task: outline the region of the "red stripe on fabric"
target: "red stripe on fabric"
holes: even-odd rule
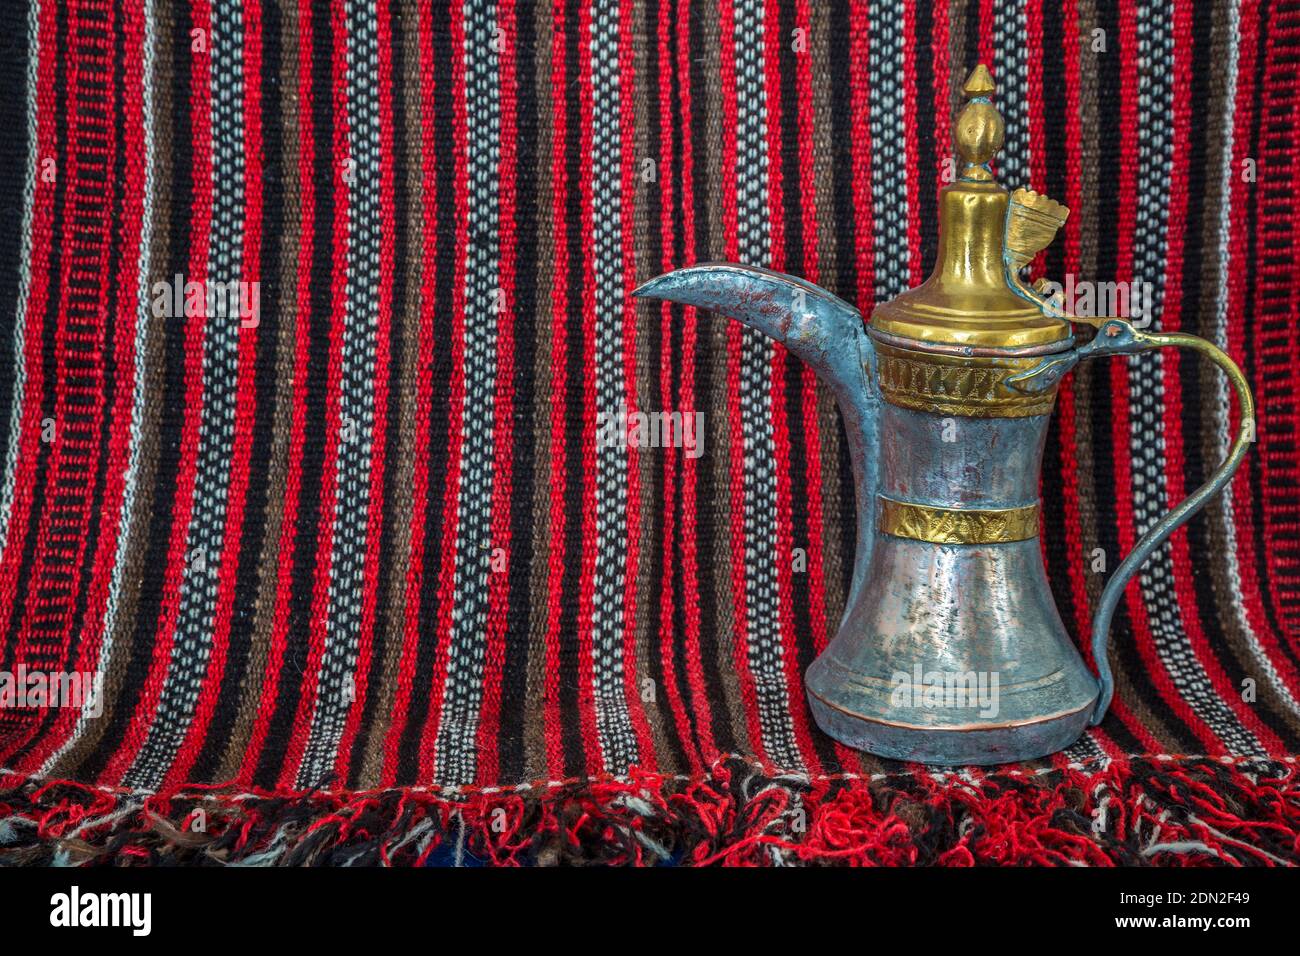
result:
[[[310,735],[321,665],[329,632],[329,611],[338,488],[338,459],[342,414],[341,364],[345,329],[342,306],[330,313],[329,356],[326,378],[325,433],[320,495],[321,516],[312,586],[308,651],[298,703],[278,783],[286,788],[294,785]],[[331,301],[342,305],[348,301],[349,208],[349,187],[344,175],[349,164],[357,161],[349,152],[349,109],[346,72],[347,62],[348,27],[346,11],[339,5],[330,10],[330,25],[333,36],[331,62],[331,96],[334,118],[332,133],[335,162],[333,186]]]
[[[703,650],[701,642],[700,588],[697,546],[697,466],[688,458],[682,462],[682,527],[683,595],[687,650],[687,676],[694,710],[697,715],[696,730],[704,761],[712,762],[719,752],[713,733],[708,686],[703,669]],[[697,259],[694,183],[693,107],[691,77],[690,6],[684,3],[677,11],[677,82],[680,93],[681,126],[682,190],[681,202],[684,245]],[[698,312],[690,307],[683,309],[682,360],[680,403],[684,414],[692,414],[696,409],[695,385]]]
[[[405,580],[402,641],[393,705],[383,747],[384,759],[380,782],[391,787],[397,780],[401,740],[407,729],[406,719],[412,699],[419,646],[420,613],[426,569],[427,530],[425,519],[429,488],[430,426],[433,386],[430,374],[417,374],[416,379],[410,532]],[[423,357],[436,355],[435,332],[438,241],[437,228],[438,210],[435,181],[438,160],[434,130],[437,120],[434,104],[435,71],[430,7],[422,6],[418,13],[421,163],[421,247],[423,251],[419,303],[418,354]]]
[[[477,779],[486,786],[498,782],[501,677],[505,658],[505,637],[509,592],[509,567],[515,558],[511,538],[512,461],[513,457],[516,232],[515,217],[517,161],[516,134],[516,88],[513,50],[510,46],[516,36],[514,0],[500,0],[497,9],[498,25],[505,44],[499,54],[499,97],[500,147],[498,191],[499,241],[498,281],[502,296],[498,313],[497,369],[493,434],[494,446],[491,557],[482,698],[477,733]],[[505,557],[504,564],[497,565],[498,549]]]
[[[661,611],[659,640],[664,689],[674,721],[676,734],[693,772],[702,765],[692,732],[691,712],[680,693],[675,651],[677,636],[673,627],[676,596],[674,573],[677,529],[675,524],[678,474],[686,468],[673,447],[662,448],[662,562],[660,590]],[[659,7],[657,31],[660,97],[661,163],[665,170],[671,169],[674,153],[674,137],[683,132],[674,122],[672,97],[662,93],[672,89],[672,71],[670,19],[672,11],[667,4]],[[664,175],[661,186],[661,264],[664,272],[675,266],[673,218],[675,198],[672,175]],[[659,365],[660,394],[665,405],[671,407],[673,402],[673,364],[669,359],[673,333],[673,308],[665,301],[660,310],[661,341],[666,355]]]
[[[437,646],[427,719],[423,729],[417,766],[420,779],[433,779],[436,762],[436,744],[449,663],[456,568],[461,558],[458,552],[459,512],[461,485],[465,395],[465,309],[466,251],[468,246],[467,125],[464,54],[465,42],[463,5],[456,5],[451,12],[451,50],[463,52],[453,58],[451,100],[453,105],[455,241],[452,309],[452,371],[449,409],[450,421],[456,423],[450,430],[449,452],[438,589]]]
[[[353,700],[346,716],[333,768],[340,779],[346,779],[352,747],[365,710],[374,645],[374,627],[380,568],[380,547],[384,523],[384,485],[391,357],[390,338],[395,260],[394,166],[392,94],[393,81],[392,38],[389,8],[383,3],[376,5],[377,91],[379,138],[380,260],[375,350],[374,407],[365,557],[362,581],[362,609],[357,660],[353,680]]]
[[[875,298],[874,271],[874,221],[876,216],[871,185],[871,139],[869,100],[873,91],[868,73],[870,60],[868,12],[865,3],[850,7],[849,41],[850,51],[850,99],[851,131],[840,132],[839,135],[851,135],[852,176],[854,205],[857,214],[853,218],[857,298],[856,305],[865,315],[869,315]]]
[[[664,693],[673,720],[675,733],[693,773],[703,766],[692,731],[692,715],[680,692],[675,650],[678,637],[674,627],[675,592],[676,514],[677,475],[685,466],[672,446],[658,450],[662,461],[661,528],[660,628],[657,635]],[[670,44],[672,8],[666,3],[659,6],[656,28],[660,125],[660,165],[665,174],[660,179],[660,262],[662,271],[667,272],[675,266],[674,204],[675,196],[672,168],[674,135],[682,133],[673,116],[673,64]],[[673,337],[673,307],[667,301],[660,303],[659,312],[663,356],[659,363],[659,390],[665,409],[673,407],[673,362],[670,357]]]
[[[905,194],[908,210],[907,220],[909,285],[922,280],[920,203],[930,202],[930,197],[921,195],[919,187],[919,155],[917,111],[917,78],[916,59],[919,54],[918,44],[912,39],[916,36],[916,7],[914,3],[905,3],[903,7],[902,35],[905,39],[903,43],[903,115],[904,147],[906,158],[907,181]]]
[[[598,545],[595,517],[597,492],[594,453],[596,442],[595,414],[597,397],[595,388],[596,312],[592,220],[592,159],[594,148],[592,137],[593,97],[591,55],[591,9],[586,3],[579,7],[579,94],[581,131],[580,190],[583,227],[579,244],[582,261],[581,339],[583,351],[583,440],[590,464],[580,477],[582,508],[579,601],[577,636],[579,655],[579,711],[588,772],[594,774],[604,771],[603,757],[596,720],[596,706],[594,690],[593,615],[595,555]]]
[[[560,624],[562,587],[568,537],[565,506],[568,478],[565,454],[555,446],[565,435],[565,399],[569,386],[567,373],[568,321],[567,277],[570,258],[566,212],[568,199],[565,149],[568,133],[565,57],[567,42],[564,10],[557,3],[553,9],[551,58],[552,130],[552,230],[555,247],[551,305],[553,321],[551,357],[551,417],[550,546],[548,553],[546,660],[543,699],[543,724],[549,774],[554,778],[565,776],[566,766],[563,742],[563,716],[560,705],[561,643]]]
[[[297,523],[302,481],[302,462],[305,439],[307,384],[311,322],[311,278],[314,255],[315,215],[315,134],[309,118],[298,125],[298,155],[297,184],[301,191],[296,305],[295,347],[289,446],[279,539],[275,607],[267,660],[263,674],[259,707],[238,776],[240,782],[251,782],[256,771],[276,707],[287,648],[294,566],[296,562]],[[313,48],[310,0],[300,0],[298,11],[298,66],[297,91],[302,117],[311,117],[314,97],[323,94],[312,87]]]
[[[163,596],[147,674],[131,721],[121,745],[106,766],[101,779],[107,784],[118,785],[145,741],[168,672],[185,569],[192,557],[186,550],[193,505],[200,423],[204,399],[203,368],[205,317],[198,315],[186,319],[184,374],[186,394],[171,534],[164,573]],[[191,247],[188,278],[206,277],[212,213],[212,167],[210,57],[196,56],[192,58],[189,98],[194,146],[193,170],[194,196],[191,208]],[[211,12],[208,0],[200,0],[192,6],[194,27],[210,37]]]
[[[956,170],[951,138],[952,114],[950,105],[951,63],[949,10],[946,3],[938,2],[933,5],[933,30],[931,53],[933,64],[933,84],[935,111],[935,120],[933,133],[935,152],[939,167],[936,171],[936,193],[924,200],[935,203],[935,208],[939,209],[939,195],[948,183],[943,178],[947,170]]]
[[[1300,498],[1291,492],[1298,478],[1295,437],[1300,431],[1300,404],[1294,384],[1300,377],[1300,343],[1296,335],[1300,282],[1300,256],[1295,239],[1300,226],[1300,204],[1293,200],[1300,191],[1300,136],[1296,135],[1297,96],[1296,51],[1300,44],[1300,13],[1293,4],[1277,4],[1268,14],[1260,104],[1256,199],[1257,218],[1256,309],[1255,361],[1260,421],[1255,452],[1260,461],[1260,485],[1264,491],[1261,514],[1265,530],[1267,582],[1280,623],[1291,634],[1300,633],[1300,550],[1293,545],[1300,536]]]
[[[786,696],[801,764],[818,774],[823,770],[811,737],[807,708],[802,706],[803,688],[798,656],[798,628],[796,624],[793,580],[793,536],[791,446],[785,381],[787,364],[798,362],[803,372],[808,370],[784,348],[773,348],[770,355],[768,388],[771,407],[775,457],[776,495],[776,541],[758,546],[775,548],[782,667],[784,671]],[[766,0],[764,38],[767,148],[768,152],[767,215],[771,223],[769,267],[782,272],[789,268],[786,261],[784,152],[781,47],[789,39],[780,35],[780,0]],[[806,50],[797,57],[810,59]]]
[[[996,50],[993,33],[996,19],[995,0],[980,0],[979,7],[979,52],[980,62],[986,64],[996,64]],[[972,64],[967,69],[974,69]]]
[[[217,604],[214,613],[211,655],[201,687],[193,719],[163,786],[183,783],[200,752],[215,709],[229,651],[229,636],[245,514],[245,500],[249,481],[252,434],[258,410],[257,402],[246,400],[235,402],[234,438],[227,501],[227,515],[219,568]],[[259,284],[261,276],[262,196],[261,57],[262,14],[260,0],[251,0],[244,8],[243,36],[244,202],[244,228],[240,280]],[[252,325],[239,329],[236,395],[247,396],[256,394],[255,377],[259,327]]]

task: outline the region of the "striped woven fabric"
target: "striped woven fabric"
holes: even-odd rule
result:
[[[707,830],[704,791],[743,805],[766,785],[839,812],[865,788],[892,786],[936,806],[935,777],[840,747],[813,726],[800,681],[843,609],[852,555],[854,501],[843,432],[829,393],[784,350],[704,313],[630,298],[638,282],[681,265],[721,258],[806,276],[867,311],[923,278],[934,258],[951,117],[971,66],[988,62],[1008,129],[999,178],[1045,191],[1073,210],[1038,274],[1150,284],[1157,324],[1219,342],[1245,369],[1261,407],[1256,446],[1230,490],[1152,560],[1121,606],[1112,637],[1118,694],[1107,720],[1066,753],[1017,771],[1055,781],[1044,814],[1104,775],[1133,807],[1180,773],[1274,821],[1300,821],[1293,755],[1300,744],[1300,331],[1297,327],[1300,5],[1293,0],[949,2],[714,0],[293,4],[259,0],[30,0],[5,4],[0,185],[0,670],[100,675],[102,708],[10,706],[0,711],[1,810],[88,821],[110,795],[183,794],[194,785],[232,781],[246,793],[320,792],[327,812],[410,785],[486,820],[491,794],[545,794],[618,817],[634,792],[647,816],[687,813]],[[1234,417],[1226,382],[1191,356],[1169,353],[1081,366],[1063,387],[1045,453],[1043,550],[1062,617],[1081,643],[1104,581],[1139,535],[1224,458]],[[701,424],[685,447],[612,447],[597,441],[599,424],[618,412],[680,412]],[[989,770],[988,815],[1007,821],[1012,776]],[[788,802],[729,832],[777,832]],[[1257,858],[1296,860],[1293,834]]]

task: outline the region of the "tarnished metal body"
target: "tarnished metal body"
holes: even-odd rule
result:
[[[994,181],[986,163],[1001,145],[1001,119],[988,100],[993,84],[982,65],[972,74],[954,138],[967,167],[941,197],[939,258],[927,282],[876,308],[868,325],[854,307],[806,281],[756,268],[714,263],[683,269],[647,282],[635,294],[689,304],[726,315],[782,343],[809,364],[832,389],[843,417],[856,481],[857,543],[852,584],[838,632],[806,674],[807,697],[819,727],[846,744],[888,757],[940,764],[993,764],[1042,756],[1066,747],[1106,712],[1113,688],[1106,656],[1107,630],[1125,586],[1149,555],[1228,482],[1247,450],[1253,430],[1253,402],[1239,368],[1214,345],[1187,334],[1142,332],[1120,318],[1087,319],[1064,314],[1059,303],[1024,286],[1018,273],[1052,238],[1069,210],[1026,189],[1009,194]],[[1107,584],[1093,622],[1092,649],[1100,677],[1092,676],[1063,626],[1048,585],[1039,542],[1039,473],[1044,440],[1059,381],[1082,358],[1142,351],[1163,346],[1191,347],[1226,370],[1239,396],[1242,426],[1230,455],[1209,482],[1147,531]],[[1071,322],[1096,327],[1097,335],[1077,348]]]
[[[1000,762],[1023,757],[1027,750],[1048,753],[1070,744],[1084,728],[1099,691],[1063,626],[1048,586],[1036,534],[1023,540],[975,544],[938,544],[878,532],[866,581],[833,641],[806,673],[807,694],[819,726],[852,746],[890,757],[955,764]],[[881,497],[950,509],[977,510],[1037,506],[1040,458],[1049,417],[952,418],[883,404],[879,444]],[[989,693],[935,697],[927,691],[961,679],[978,689],[982,680]]]

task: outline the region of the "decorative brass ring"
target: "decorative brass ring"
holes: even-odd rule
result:
[[[1038,355],[974,357],[907,350],[877,341],[879,386],[885,400],[897,406],[940,415],[985,418],[1029,417],[1050,414],[1055,400],[1057,387],[1029,394],[1018,391],[1006,383],[1008,379],[1035,367],[1041,360]]]
[[[1039,504],[1005,509],[958,509],[916,504],[879,496],[879,530],[886,535],[940,544],[980,544],[1003,543],[1032,539],[1039,534]]]

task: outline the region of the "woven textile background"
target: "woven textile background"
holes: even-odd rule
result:
[[[1300,352],[1296,282],[1300,5],[1282,0],[899,3],[644,0],[412,4],[35,0],[4,4],[0,191],[0,670],[103,672],[103,712],[13,707],[0,711],[0,766],[13,773],[145,789],[229,779],[263,787],[513,784],[643,769],[690,777],[732,754],[807,774],[879,773],[884,763],[835,745],[811,723],[800,679],[841,614],[850,567],[853,495],[841,427],[829,394],[783,350],[710,316],[629,297],[640,281],[679,265],[722,258],[803,275],[868,311],[925,276],[936,248],[936,205],[960,83],[978,61],[990,65],[1008,132],[999,178],[1048,192],[1073,210],[1040,274],[1152,283],[1159,325],[1212,338],[1243,364],[1261,406],[1256,446],[1226,497],[1180,532],[1130,589],[1113,631],[1118,697],[1105,723],[1049,765],[1156,754],[1291,756],[1300,745]],[[1081,366],[1062,390],[1045,455],[1043,548],[1066,626],[1080,639],[1106,577],[1144,528],[1206,477],[1224,454],[1234,415],[1224,381],[1190,356],[1171,353]],[[597,448],[596,415],[620,408],[703,412],[703,450]],[[166,314],[178,278],[255,289],[256,313]]]

